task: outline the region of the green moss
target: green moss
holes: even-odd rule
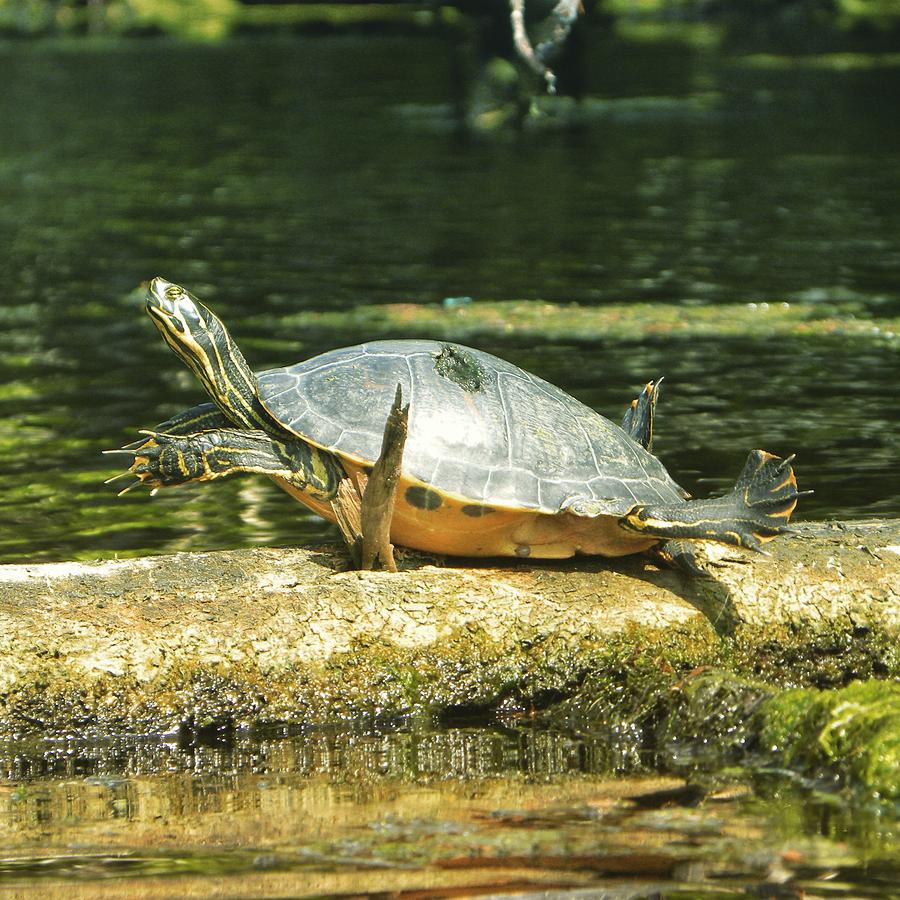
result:
[[[836,777],[846,787],[881,799],[900,800],[900,683],[871,680],[852,684],[840,690],[823,691],[796,689],[776,695],[762,705],[759,714],[760,747],[781,765],[814,777]]]
[[[607,749],[609,768],[627,771],[668,766],[665,760],[679,755],[689,743],[698,748],[707,740],[712,748],[717,742],[712,727],[723,713],[722,695],[706,698],[715,708],[700,708],[701,692],[698,681],[736,679],[714,669],[721,663],[723,646],[709,628],[686,627],[659,634],[637,629],[607,641],[591,663],[577,689],[564,699],[548,708],[540,717],[540,721],[557,730],[573,732],[602,741]],[[713,755],[717,761],[721,755],[716,749]],[[700,722],[708,723],[709,727],[697,727]]]
[[[666,751],[671,763],[681,768],[686,764],[692,767],[709,763],[717,767],[723,764],[740,761],[755,739],[752,717],[760,703],[772,695],[773,687],[721,670],[711,670],[687,678],[672,688],[669,707],[656,736],[656,745]],[[683,748],[689,749],[687,754],[680,752]]]

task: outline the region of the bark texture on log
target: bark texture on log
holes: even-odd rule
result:
[[[649,636],[684,627],[739,636],[742,626],[830,623],[841,628],[870,625],[893,632],[900,629],[900,521],[800,525],[796,534],[771,543],[772,556],[742,556],[740,562],[723,562],[724,553],[711,546],[713,578],[697,579],[658,569],[645,559],[579,560],[545,564],[509,562],[438,567],[414,555],[401,558],[399,573],[341,571],[346,558],[336,550],[253,550],[184,554],[119,561],[1,566],[0,575],[0,729],[34,720],[39,727],[74,717],[73,709],[37,713],[41,696],[76,696],[86,722],[100,721],[104,702],[110,710],[141,709],[136,719],[170,721],[198,709],[195,694],[179,692],[202,672],[225,673],[232,692],[252,692],[277,717],[290,717],[298,683],[309,687],[338,656],[348,665],[365,666],[367,654],[390,650],[397,668],[420,666],[415,657],[427,651],[439,671],[442,654],[454,655],[443,678],[459,678],[455,668],[466,652],[466,634],[485,636],[499,656],[548,637],[573,648],[636,629],[645,645]]]

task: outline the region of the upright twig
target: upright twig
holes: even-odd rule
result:
[[[398,383],[394,400],[386,422],[381,453],[373,468],[362,496],[361,507],[361,530],[362,536],[360,568],[371,569],[377,559],[387,571],[397,572],[390,535],[396,489],[401,473],[402,458],[408,431],[409,405],[402,406],[402,387]]]
[[[398,384],[394,400],[385,424],[381,453],[368,477],[360,472],[355,481],[347,477],[340,483],[337,495],[331,504],[335,519],[350,553],[353,567],[366,570],[373,569],[377,561],[386,571],[397,572],[390,535],[397,483],[401,475],[402,458],[408,430],[409,404],[402,406],[402,387]]]

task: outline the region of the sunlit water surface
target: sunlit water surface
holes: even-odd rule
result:
[[[528,729],[399,729],[237,735],[198,744],[191,737],[0,743],[0,837],[4,844],[0,888],[31,890],[40,897],[335,896],[467,896],[511,894],[546,897],[545,890],[610,898],[768,896],[889,897],[900,879],[898,835],[876,810],[845,810],[837,798],[794,790],[776,777],[760,780],[754,793],[744,782],[723,777],[688,791],[680,779],[653,776],[611,758],[603,741]]]

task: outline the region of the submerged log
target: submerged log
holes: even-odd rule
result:
[[[561,563],[458,561],[443,566],[416,555],[399,556],[399,573],[347,571],[345,556],[336,548],[190,553],[115,561],[1,566],[0,574],[0,731],[15,732],[93,727],[165,727],[226,717],[235,721],[296,720],[367,712],[385,716],[422,708],[496,705],[512,693],[565,692],[615,644],[618,653],[648,651],[686,633],[702,650],[685,656],[702,665],[724,637],[741,644],[800,631],[825,634],[856,629],[895,636],[900,628],[900,521],[799,525],[796,534],[771,543],[771,556],[740,556],[710,546],[710,578],[690,578],[637,557],[614,560],[578,559]]]

